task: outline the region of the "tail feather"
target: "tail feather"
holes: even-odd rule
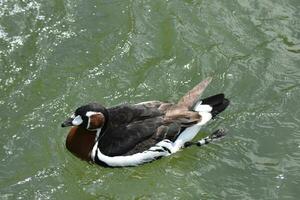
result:
[[[222,103],[215,106],[213,106],[212,115],[213,118],[220,113],[226,109],[230,102],[228,99],[224,98],[224,99]]]
[[[202,99],[202,104],[206,105],[205,104],[212,106],[218,105],[219,104],[223,102],[221,101],[223,101],[225,97],[223,93],[219,93],[221,94],[218,94],[208,97],[204,99]]]
[[[208,105],[212,107],[212,109],[211,113],[213,118],[224,110],[226,109],[230,102],[228,99],[226,99],[223,93],[219,93],[221,94],[214,95],[204,99],[201,102],[202,105]]]

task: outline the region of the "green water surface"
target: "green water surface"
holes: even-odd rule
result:
[[[294,0],[107,0],[0,0],[0,199],[191,199],[292,199],[299,199],[300,189],[300,0]],[[61,122],[77,107],[92,101],[100,102],[108,107],[125,102],[134,103],[149,100],[177,101],[183,94],[207,76],[213,76],[213,81],[203,96],[223,92],[231,99],[231,105],[220,117],[201,130],[196,139],[200,139],[220,127],[228,129],[228,135],[222,140],[204,147],[191,147],[172,156],[140,167],[111,169],[89,164],[78,159],[67,151],[64,144],[68,130],[60,127]]]

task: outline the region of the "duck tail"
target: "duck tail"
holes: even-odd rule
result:
[[[198,103],[194,106],[194,110],[197,111],[201,111],[206,106],[208,110],[207,111],[211,109],[210,114],[211,112],[212,118],[213,118],[226,109],[230,102],[228,99],[226,99],[224,94],[222,93],[220,93],[201,100],[202,101],[196,102]]]
[[[194,87],[194,88],[185,94],[179,101],[177,105],[179,106],[186,107],[190,110],[194,107],[197,102],[199,101],[200,97],[204,91],[211,81],[213,79],[210,77],[208,77],[205,79]]]

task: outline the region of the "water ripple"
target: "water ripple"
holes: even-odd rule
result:
[[[138,199],[294,199],[299,196],[300,137],[299,132],[300,113],[297,109],[299,105],[299,4],[295,1],[274,1],[268,0],[256,1],[238,0],[230,2],[185,0],[181,1],[75,1],[32,1],[0,0],[0,124],[2,128],[0,182],[0,198],[7,199]],[[67,152],[64,146],[66,131],[59,127],[60,122],[78,106],[91,101],[99,101],[109,106],[125,102],[137,102],[154,99],[176,101],[189,89],[206,76],[213,76],[214,80],[203,96],[223,92],[231,99],[231,105],[220,117],[204,129],[198,138],[222,126],[228,129],[227,137],[220,141],[202,148],[194,147],[186,149],[173,156],[137,168],[109,169],[87,164],[77,159]]]

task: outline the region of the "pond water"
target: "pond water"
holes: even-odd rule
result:
[[[57,0],[53,1],[39,0],[0,0],[0,124],[1,128],[0,151],[0,199],[231,199],[297,199],[300,195],[300,39],[300,1],[294,0],[232,0],[228,1],[182,0],[89,0]],[[231,105],[220,117],[201,130],[196,139],[200,139],[218,128],[226,128],[228,134],[224,139],[204,147],[191,147],[169,157],[139,167],[111,169],[88,164],[71,155],[65,148],[65,140],[68,130],[60,127],[61,122],[78,106],[94,101],[100,102],[108,107],[125,102],[134,103],[149,100],[177,101],[183,94],[207,76],[212,76],[213,80],[203,96],[224,92],[231,101]]]

